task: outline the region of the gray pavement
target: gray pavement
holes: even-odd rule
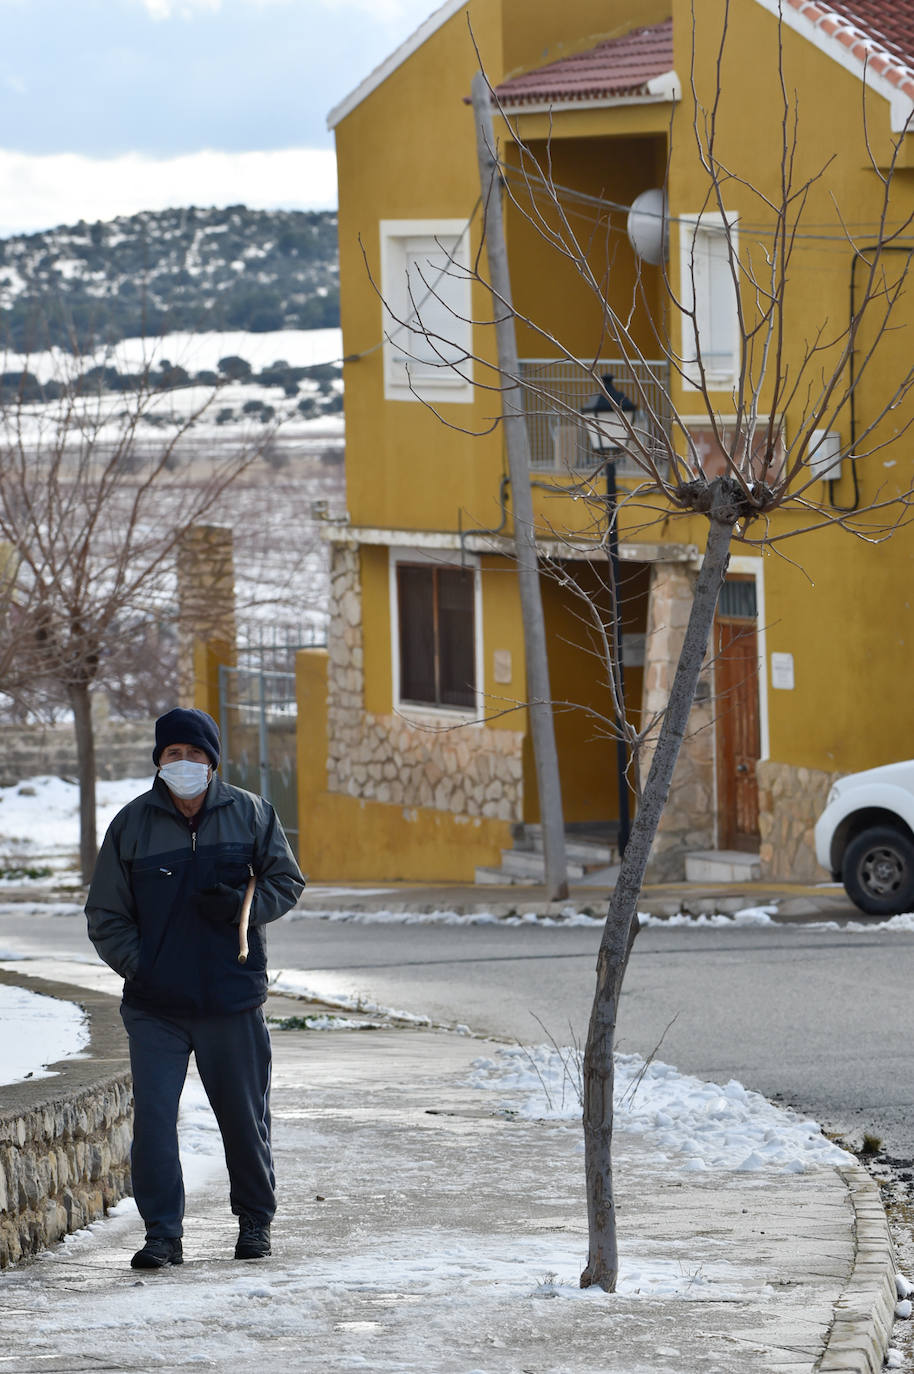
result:
[[[127,1266],[142,1229],[129,1209],[38,1261],[0,1276],[0,1371],[137,1371],[269,1367],[272,1374],[306,1371],[414,1371],[433,1374],[681,1374],[689,1371],[832,1374],[881,1369],[893,1306],[893,1255],[878,1192],[862,1169],[821,1168],[807,1174],[665,1172],[633,1136],[618,1135],[615,1150],[622,1265],[620,1291],[613,1297],[575,1287],[587,1248],[580,1131],[567,1123],[524,1121],[499,1112],[496,1097],[467,1085],[471,1061],[494,1045],[452,1033],[391,1028],[372,1032],[275,1032],[274,1120],[281,1204],[272,1259],[242,1266],[229,1259],[234,1232],[223,1179],[213,1176],[189,1201],[184,1267],[141,1279]],[[270,1010],[284,1015],[302,1005],[282,998]]]
[[[467,1084],[470,1063],[493,1045],[454,1033],[393,1028],[369,1032],[276,1031],[273,1105],[280,1198],[273,1258],[256,1266],[230,1261],[234,1232],[223,1179],[215,1175],[190,1197],[183,1268],[140,1280],[127,1265],[142,1228],[130,1207],[38,1261],[0,1276],[0,1372],[215,1370],[268,1362],[272,1374],[302,1371],[420,1371],[437,1374],[685,1374],[691,1370],[871,1374],[882,1367],[894,1306],[894,1257],[879,1192],[862,1168],[822,1168],[808,1174],[664,1172],[632,1136],[618,1135],[614,1146],[622,1264],[619,1293],[611,1296],[576,1289],[587,1246],[580,1131],[567,1123],[518,1121]],[[601,916],[607,894],[591,886],[573,891],[569,903],[549,904],[544,890],[379,884],[307,890],[303,903],[313,910],[387,910],[559,914],[567,905]],[[749,884],[703,887],[679,884],[645,889],[640,909],[660,915],[776,904],[776,920],[866,921],[837,887]],[[28,972],[71,982],[75,965],[28,960]],[[302,1011],[301,1003],[273,998],[273,1012]]]

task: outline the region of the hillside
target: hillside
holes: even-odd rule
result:
[[[289,329],[316,329],[337,326],[339,316],[336,212],[256,211],[239,205],[222,209],[187,208],[141,213],[104,223],[74,225],[0,240],[0,346],[22,353],[58,346],[85,351],[132,337],[150,337],[181,331],[239,330],[256,333]]]

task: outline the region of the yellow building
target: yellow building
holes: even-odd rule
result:
[[[653,861],[654,877],[681,877],[689,852],[754,852],[769,876],[813,876],[809,829],[833,775],[907,756],[913,712],[907,678],[912,539],[903,527],[889,542],[865,542],[847,531],[864,508],[897,498],[910,484],[907,389],[910,343],[903,282],[914,246],[914,135],[904,132],[914,106],[914,62],[887,1],[854,5],[874,26],[865,32],[843,10],[794,0],[732,0],[724,43],[724,0],[701,0],[695,33],[687,0],[450,0],[330,115],[338,153],[347,443],[347,518],[333,525],[329,650],[301,655],[300,801],[303,866],[316,878],[471,880],[478,866],[494,866],[537,811],[503,433],[470,86],[480,60],[496,94],[496,128],[505,170],[507,238],[528,429],[565,819],[571,831],[607,833],[620,813],[611,701],[597,642],[608,615],[603,487],[579,412],[605,375],[637,406],[639,433],[654,454],[675,452],[712,475],[743,414],[734,393],[750,349],[760,444],[772,416],[774,466],[817,444],[813,465],[791,479],[807,500],[735,544],[714,638]],[[624,451],[616,454],[626,706],[633,721],[650,721],[666,700],[705,538],[704,519],[637,496],[640,471]],[[791,253],[781,332],[749,338],[764,304],[756,284],[783,246],[776,213],[782,190],[782,132],[795,113],[794,187],[806,184]],[[863,297],[881,221],[893,247],[883,258],[881,300],[896,308],[890,332],[862,321],[845,349],[851,313]],[[663,188],[669,243],[665,258],[640,242],[628,210],[641,195],[646,233]],[[695,138],[696,127],[727,170],[711,190]],[[840,387],[818,417],[816,387],[840,359]],[[727,243],[744,263],[736,293]],[[578,262],[557,247],[558,234],[580,247]]]

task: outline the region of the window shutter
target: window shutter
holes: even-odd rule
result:
[[[681,291],[684,307],[689,308],[694,300],[695,320],[683,318],[683,360],[688,374],[695,385],[701,381],[697,361],[700,354],[705,374],[710,384],[728,384],[735,379],[738,361],[738,321],[736,291],[731,269],[727,230],[721,225],[696,225],[683,255]]]
[[[384,370],[385,398],[389,400],[440,401],[468,404],[474,399],[472,358],[471,286],[469,274],[469,229],[466,223],[446,219],[413,221],[387,220],[380,221],[382,318],[384,330]]]
[[[475,577],[471,570],[436,566],[400,563],[397,568],[400,668],[399,697],[403,702],[472,710],[476,703],[475,625]]]
[[[399,317],[406,322],[393,332],[396,365],[415,380],[452,376],[450,365],[460,363],[466,356],[467,344],[468,285],[464,274],[452,257],[457,252],[457,241],[424,237],[404,240],[403,271],[400,287]]]
[[[451,570],[438,569],[438,605],[441,705],[472,708],[475,703],[474,589],[474,577],[472,572],[458,569]]]
[[[707,354],[707,366],[716,373],[732,375],[735,370],[735,347],[737,327],[737,305],[725,230],[715,230],[705,233],[707,248],[705,257],[707,268],[707,322],[703,348]]]
[[[433,568],[401,565],[398,569],[400,660],[400,696],[406,701],[435,703],[437,697],[435,666],[435,621]]]

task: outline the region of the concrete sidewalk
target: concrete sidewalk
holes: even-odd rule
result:
[[[610,1296],[576,1287],[587,1246],[580,1129],[567,1123],[522,1121],[499,1112],[496,1097],[467,1085],[471,1062],[494,1046],[456,1033],[388,1029],[358,1032],[276,1031],[273,1106],[281,1209],[274,1226],[274,1257],[242,1266],[229,1259],[235,1233],[223,1180],[215,1176],[189,1198],[184,1267],[141,1277],[127,1266],[143,1230],[132,1206],[28,1267],[0,1275],[2,1345],[0,1371],[147,1371],[269,1369],[271,1374],[414,1371],[418,1374],[746,1374],[845,1374],[880,1370],[895,1302],[891,1243],[877,1190],[861,1168],[820,1168],[806,1174],[665,1172],[634,1136],[618,1135],[615,1150],[622,1264],[620,1293]]]

